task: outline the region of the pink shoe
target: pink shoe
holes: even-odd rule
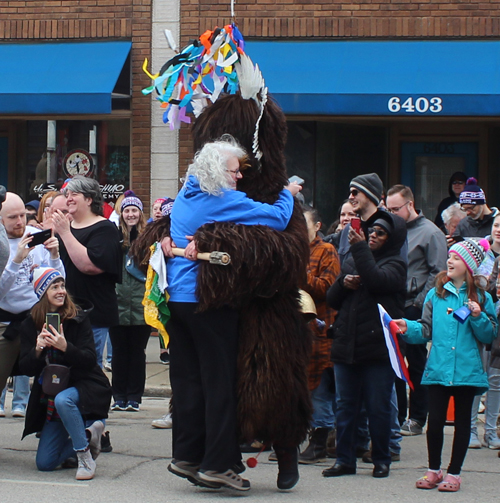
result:
[[[438,473],[428,470],[425,476],[421,478],[416,481],[416,487],[422,489],[432,489],[438,486],[443,480],[443,474],[440,469]]]
[[[448,474],[444,477],[443,482],[440,482],[438,486],[438,490],[442,492],[456,492],[460,489],[461,481],[461,477]]]

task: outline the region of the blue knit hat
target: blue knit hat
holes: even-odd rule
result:
[[[129,206],[134,206],[143,211],[143,205],[142,201],[138,198],[132,190],[127,190],[124,194],[124,198],[121,204],[120,210],[122,213],[124,209]]]
[[[60,278],[64,279],[62,275],[58,270],[51,268],[37,267],[33,272],[33,280],[34,290],[39,300],[48,289],[53,282]]]
[[[486,204],[486,200],[484,191],[479,187],[475,178],[471,177],[467,181],[466,185],[464,189],[460,194],[459,199],[459,204],[482,205]]]

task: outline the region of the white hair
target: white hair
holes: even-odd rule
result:
[[[227,161],[230,157],[235,156],[240,159],[246,156],[246,152],[231,135],[225,134],[218,140],[205,144],[195,155],[193,163],[189,167],[186,176],[192,175],[198,180],[201,190],[212,195],[218,196],[222,193],[222,189],[228,189],[231,187],[230,180],[227,173]]]
[[[442,211],[441,216],[442,219],[445,225],[446,225],[451,222],[452,218],[456,216],[461,217],[459,218],[464,218],[468,215],[461,209],[460,203],[455,202],[444,210]]]

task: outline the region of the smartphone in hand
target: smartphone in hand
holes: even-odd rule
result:
[[[359,217],[355,217],[351,219],[350,223],[352,228],[359,234],[361,229],[361,220]]]
[[[49,327],[49,326],[53,326],[56,331],[59,331],[60,323],[60,317],[59,313],[47,313],[46,316],[46,328],[51,334],[52,332]]]
[[[28,245],[30,248],[44,243],[46,241],[52,236],[52,231],[51,229],[47,229],[36,233],[32,234],[33,238],[31,242]]]

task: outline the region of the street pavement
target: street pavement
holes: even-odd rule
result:
[[[425,473],[426,459],[425,435],[402,439],[402,460],[392,465],[390,478],[374,479],[371,475],[372,466],[359,462],[357,475],[326,479],[320,473],[334,461],[300,467],[301,480],[293,490],[285,493],[276,489],[277,464],[267,461],[268,453],[262,453],[256,468],[246,470],[244,476],[251,480],[252,488],[247,494],[228,490],[211,490],[195,488],[188,482],[169,473],[167,467],[171,457],[171,430],[152,429],[151,421],[164,415],[167,411],[169,394],[168,367],[158,363],[158,339],[152,338],[148,346],[147,383],[148,396],[143,399],[140,412],[111,412],[105,428],[110,431],[113,452],[101,454],[97,461],[97,473],[92,481],[75,481],[75,469],[37,472],[34,461],[38,440],[32,435],[21,441],[23,420],[10,417],[10,402],[12,393],[8,393],[6,409],[7,417],[0,419],[0,503],[37,503],[69,501],[105,503],[138,503],[202,502],[223,501],[229,498],[243,498],[249,502],[362,502],[395,502],[440,501],[444,498],[455,502],[498,501],[500,478],[500,460],[496,452],[488,449],[469,450],[463,473],[463,488],[459,493],[447,496],[436,491],[415,490],[415,480]],[[452,427],[447,427],[443,460],[445,467],[449,458],[453,431]]]

